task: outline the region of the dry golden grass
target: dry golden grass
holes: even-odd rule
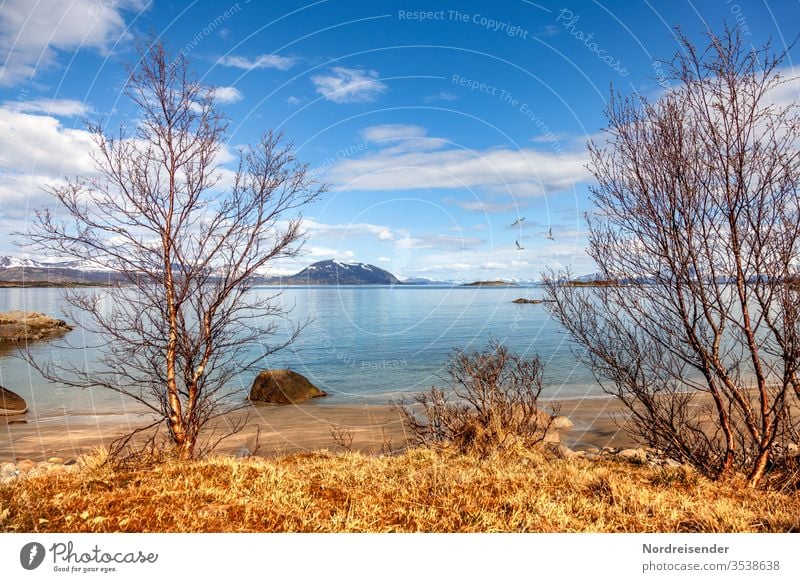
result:
[[[0,486],[0,530],[34,532],[241,532],[683,532],[800,531],[800,494],[745,490],[740,482],[712,483],[685,469],[656,469],[614,461],[552,460],[538,452],[520,451],[483,460],[444,451],[416,449],[399,456],[371,456],[327,453],[299,454],[274,459],[217,457],[186,463],[167,461],[119,470],[100,464],[101,454],[84,461],[88,466],[78,473],[53,473]]]

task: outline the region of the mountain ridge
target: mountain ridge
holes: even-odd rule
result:
[[[294,275],[281,277],[272,277],[264,279],[263,284],[301,285],[394,285],[403,284],[395,275],[374,265],[357,262],[345,262],[334,259],[315,262]]]

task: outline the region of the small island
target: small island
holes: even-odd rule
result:
[[[0,344],[8,342],[19,342],[39,340],[59,335],[68,332],[73,328],[62,320],[55,319],[38,312],[16,310],[0,313]]]
[[[550,303],[554,302],[553,300],[539,299],[516,298],[518,299],[513,300],[512,303],[519,304],[533,304]]]
[[[515,283],[511,282],[497,280],[493,281],[477,281],[460,285],[463,287],[514,287],[519,286]]]

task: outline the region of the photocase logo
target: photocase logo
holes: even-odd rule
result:
[[[20,552],[20,562],[23,568],[27,570],[33,570],[41,565],[45,557],[45,549],[43,545],[37,542],[30,542],[23,546]]]

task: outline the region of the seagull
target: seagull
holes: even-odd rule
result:
[[[525,216],[514,221],[510,226],[513,227],[519,225],[520,225],[526,220]]]
[[[515,240],[515,242],[517,250],[524,250],[524,247],[521,246],[519,242]]]
[[[554,241],[553,233],[552,232],[552,228],[549,228],[547,238],[550,240]]]

